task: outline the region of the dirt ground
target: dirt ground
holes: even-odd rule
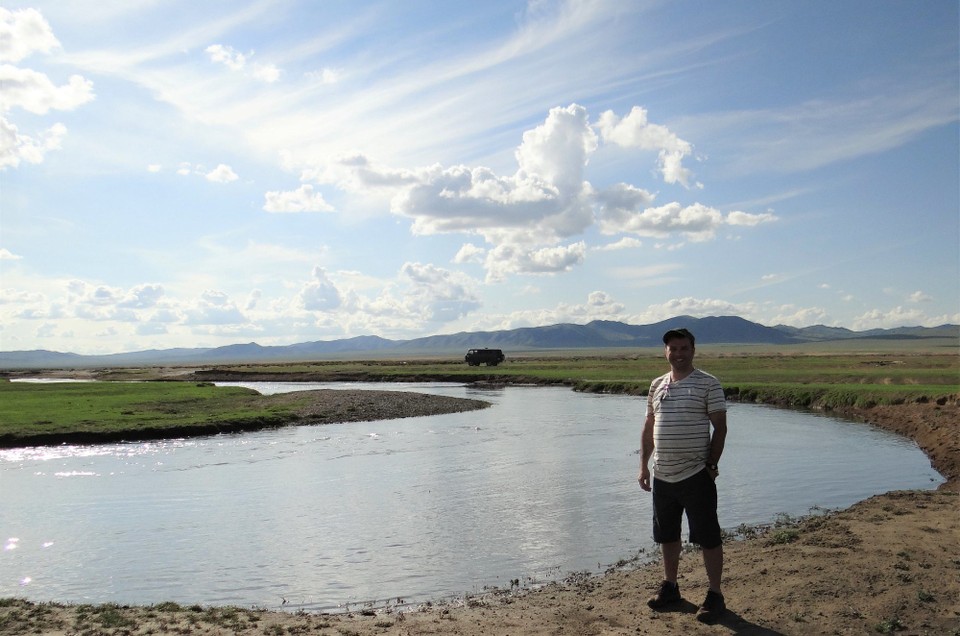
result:
[[[150,607],[100,606],[69,606],[13,600],[0,601],[0,634],[196,634],[320,634],[333,636],[412,635],[610,635],[725,634],[748,635],[803,634],[928,634],[960,636],[960,404],[911,404],[837,413],[907,435],[916,441],[947,480],[937,491],[898,491],[876,496],[844,510],[758,530],[755,537],[727,542],[724,588],[729,612],[719,624],[710,627],[696,622],[693,615],[707,588],[698,553],[686,552],[681,561],[681,588],[686,602],[668,612],[654,612],[644,602],[660,583],[659,565],[634,564],[594,577],[579,577],[531,591],[491,593],[480,597],[433,603],[427,607],[384,608],[346,614],[308,614],[164,604]],[[877,470],[896,470],[896,466],[878,466]]]

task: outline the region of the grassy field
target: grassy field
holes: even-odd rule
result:
[[[513,355],[497,367],[470,367],[454,356],[415,360],[386,359],[273,365],[228,365],[203,369],[113,369],[91,374],[105,382],[69,383],[29,383],[0,381],[0,442],[42,434],[122,433],[126,431],[149,431],[154,438],[166,430],[200,427],[215,433],[219,424],[278,425],[295,421],[289,405],[281,407],[250,390],[234,387],[217,387],[196,377],[215,379],[252,379],[330,381],[434,381],[557,384],[588,392],[645,394],[652,378],[665,372],[668,367],[659,349],[622,351],[574,351]],[[697,352],[697,366],[719,377],[731,399],[803,408],[836,408],[951,400],[960,396],[960,356],[955,349],[843,351],[820,349],[802,352],[765,349],[702,347]],[[161,377],[168,380],[175,377],[190,381],[144,382]]]
[[[266,422],[283,423],[289,419],[289,412],[266,405],[262,396],[254,391],[237,387],[215,387],[209,384],[178,382],[97,382],[51,383],[0,382],[0,438],[27,437],[43,434],[121,433],[135,429],[155,431],[195,426],[208,427],[221,423]]]
[[[767,351],[744,353],[719,349],[697,352],[697,366],[719,377],[730,395],[743,400],[774,403],[802,407],[866,406],[948,398],[960,394],[960,356],[955,352],[896,352],[838,353],[825,350],[802,354]],[[582,391],[644,394],[652,378],[665,372],[668,367],[659,349],[627,353],[572,353],[511,356],[507,362],[495,367],[470,367],[457,359],[344,361],[278,365],[234,365],[219,367],[213,371],[257,375],[297,376],[329,381],[352,380],[390,381],[408,379],[456,381],[519,382],[565,384]]]

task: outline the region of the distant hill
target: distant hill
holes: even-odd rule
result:
[[[291,362],[355,356],[376,352],[382,354],[461,354],[470,348],[485,347],[513,350],[587,349],[621,347],[660,347],[663,333],[671,327],[684,326],[696,334],[698,344],[770,344],[785,345],[827,341],[861,339],[893,339],[952,338],[960,344],[960,325],[944,325],[932,328],[916,327],[858,332],[820,325],[802,328],[781,325],[769,327],[734,316],[704,317],[680,316],[645,326],[612,321],[593,321],[584,325],[566,324],[483,332],[465,332],[406,340],[390,340],[375,336],[362,336],[338,340],[309,342],[283,346],[262,346],[256,343],[236,344],[214,348],[184,348],[101,355],[82,355],[41,350],[0,352],[0,369],[67,368],[213,364]]]

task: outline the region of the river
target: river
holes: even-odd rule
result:
[[[508,587],[514,578],[529,586],[582,571],[597,572],[620,560],[651,551],[650,496],[636,485],[643,398],[577,393],[565,388],[515,387],[481,389],[451,384],[303,384],[245,383],[265,393],[310,388],[364,388],[429,392],[491,401],[491,408],[463,413],[358,423],[296,426],[248,433],[137,443],[0,450],[0,596],[65,602],[149,604],[168,601],[192,604],[334,611],[367,603],[413,603],[482,592],[489,587]],[[914,442],[870,426],[804,412],[730,403],[729,430],[719,481],[721,524],[726,528],[773,521],[779,514],[802,515],[816,508],[841,508],[878,493],[899,489],[934,489],[943,481]]]

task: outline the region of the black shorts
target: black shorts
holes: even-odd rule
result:
[[[653,537],[656,544],[681,541],[681,531],[682,517],[685,511],[689,527],[689,541],[707,549],[718,547],[723,542],[717,514],[717,494],[716,485],[705,468],[693,476],[677,483],[672,483],[653,479]]]

